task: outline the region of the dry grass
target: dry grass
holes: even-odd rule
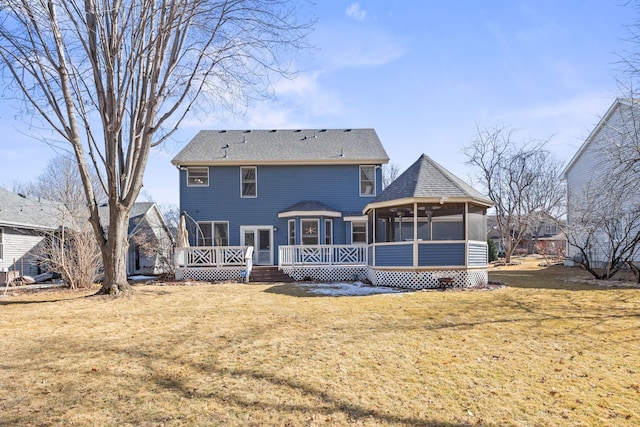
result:
[[[14,294],[0,300],[0,425],[100,425],[104,426],[209,425],[426,425],[547,426],[638,425],[640,421],[640,290],[636,288],[606,288],[565,280],[580,274],[580,270],[555,267],[544,269],[527,264],[501,268],[491,272],[491,279],[505,282],[510,286],[491,292],[422,292],[361,297],[309,297],[289,295],[284,287],[259,285],[137,286],[133,295],[113,300],[102,297],[85,298],[81,292],[42,292],[31,294]]]

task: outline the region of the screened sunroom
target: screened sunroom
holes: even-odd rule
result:
[[[446,280],[455,286],[468,286],[487,282],[488,259],[486,237],[486,211],[493,204],[490,200],[425,155],[423,155],[390,185],[373,201],[365,207],[364,212],[368,217],[369,231],[368,277],[374,285],[415,288],[425,288],[438,287]]]

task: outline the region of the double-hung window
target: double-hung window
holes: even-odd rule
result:
[[[229,224],[226,222],[198,222],[199,230],[196,237],[197,246],[229,246]]]
[[[240,167],[241,181],[241,198],[253,198],[257,197],[257,167]]]
[[[375,187],[376,179],[375,166],[371,165],[364,165],[359,167],[360,173],[360,196],[375,196]]]
[[[367,244],[367,221],[353,221],[351,226],[352,230],[352,244]]]
[[[302,245],[319,245],[319,232],[318,234],[319,220],[317,219],[301,219],[302,239]]]
[[[187,187],[197,187],[199,186],[204,187],[209,186],[209,167],[188,167],[187,170]]]

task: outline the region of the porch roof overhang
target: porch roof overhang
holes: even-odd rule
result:
[[[362,212],[365,214],[374,209],[381,209],[416,203],[421,204],[439,204],[462,203],[471,203],[488,208],[494,205],[486,199],[467,197],[448,197],[414,198],[408,197],[410,198],[404,198],[378,202],[369,203],[364,207]]]
[[[281,218],[320,216],[337,218],[342,216],[342,213],[334,209],[319,201],[302,201],[278,213],[278,217]]]

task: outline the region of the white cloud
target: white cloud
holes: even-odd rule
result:
[[[318,45],[322,47],[318,54],[318,60],[322,65],[324,71],[334,71],[340,69],[367,68],[380,66],[397,60],[403,57],[408,51],[407,41],[398,36],[382,30],[376,30],[361,28],[345,28],[334,27],[330,28],[323,28],[318,31]]]
[[[615,97],[605,93],[592,93],[576,97],[559,100],[555,102],[540,104],[515,110],[495,116],[508,127],[525,131],[520,135],[526,139],[546,140],[550,139],[548,148],[552,150],[561,160],[568,161],[575,153],[600,119],[605,114]]]
[[[348,7],[345,12],[347,16],[351,17],[359,21],[363,21],[366,19],[366,15],[367,15],[366,11],[360,7],[359,2],[355,2]]]

